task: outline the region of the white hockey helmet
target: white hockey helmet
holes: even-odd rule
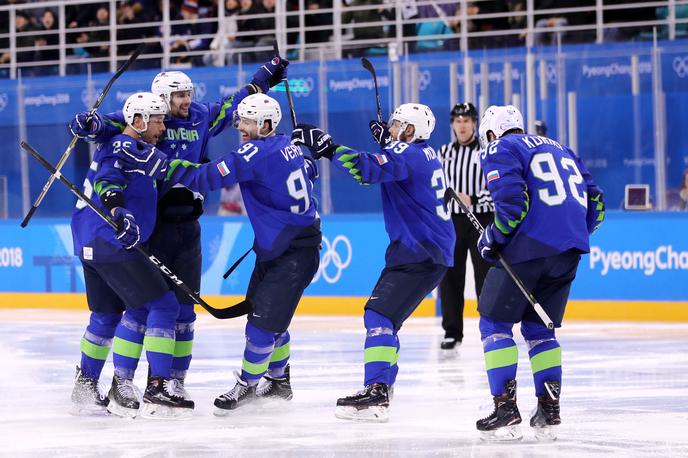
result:
[[[243,118],[256,121],[258,128],[258,136],[263,137],[268,136],[274,132],[282,117],[281,109],[279,103],[274,99],[262,93],[258,93],[245,97],[239,104],[235,113],[235,125],[238,125],[238,118]],[[264,135],[260,133],[266,119],[271,122],[271,131]]]
[[[172,93],[182,91],[193,91],[194,87],[192,81],[188,75],[180,71],[159,72],[155,77],[151,85],[151,92],[163,98],[163,99],[167,104],[169,109],[171,110],[170,102]]]
[[[148,127],[148,123],[151,115],[166,115],[168,111],[167,105],[161,97],[155,94],[148,92],[137,92],[128,97],[123,107],[123,113],[125,120],[129,126],[139,133],[145,132]],[[134,128],[133,124],[135,115],[141,115],[145,127],[141,130]]]
[[[413,125],[415,129],[414,136],[408,140],[409,144],[415,140],[429,139],[435,127],[435,118],[430,108],[426,105],[415,103],[407,103],[398,106],[390,117],[388,124],[389,126],[396,120],[400,122],[399,133],[404,132],[409,125]]]
[[[479,141],[482,148],[486,148],[489,143],[487,136],[487,131],[492,131],[497,138],[501,138],[504,133],[512,129],[519,129],[524,130],[524,126],[523,117],[520,111],[514,105],[498,106],[492,105],[485,112],[480,123],[479,130]]]

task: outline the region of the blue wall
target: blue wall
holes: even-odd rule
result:
[[[602,228],[591,237],[591,254],[583,257],[571,294],[571,299],[688,301],[688,213],[632,213],[610,212]],[[35,220],[25,229],[19,228],[19,220],[0,221],[0,292],[84,292],[83,276],[78,259],[72,256],[72,240],[68,219],[42,219]],[[305,294],[321,296],[369,296],[384,264],[384,253],[389,241],[384,229],[382,215],[340,215],[323,217],[324,240],[321,255],[321,269]],[[253,266],[253,255],[249,256],[225,282],[221,275],[252,244],[253,233],[247,218],[202,217],[203,266],[202,293],[241,295],[245,293]]]
[[[645,182],[654,186],[654,142],[652,83],[649,47],[645,42],[565,47],[565,91],[576,91],[578,95],[578,150],[605,191],[609,208],[621,208],[625,183]],[[319,64],[312,62],[292,64],[290,72],[298,120],[319,124],[320,96],[326,97],[328,129],[337,142],[361,149],[374,149],[366,124],[376,115],[371,76],[355,60],[327,62],[323,88],[319,83]],[[24,107],[29,125],[26,134],[28,141],[53,162],[57,162],[70,138],[66,125],[75,113],[92,105],[87,96],[85,76],[24,79]],[[668,149],[667,188],[678,188],[683,170],[688,166],[688,136],[684,133],[688,120],[688,52],[683,51],[687,40],[661,43],[662,87],[666,94]],[[450,109],[449,90],[451,84],[457,85],[459,95],[463,92],[462,55],[458,53],[436,53],[408,57],[420,65],[420,100],[432,107],[438,121],[431,143],[436,147],[449,140],[448,113]],[[9,177],[9,206],[11,217],[22,217],[19,147],[17,81],[3,80],[0,84],[0,134],[3,138],[0,174]],[[525,69],[523,48],[474,52],[476,81],[480,94],[479,61],[484,58],[490,62],[490,102],[503,103],[502,61],[508,60],[513,62],[512,89],[525,101]],[[380,212],[380,196],[375,190],[359,186],[342,174],[334,172],[332,176],[333,208],[338,213]],[[192,69],[188,72],[197,84],[197,95],[201,102],[211,102],[234,92],[242,81],[250,78],[250,72],[239,73],[237,67]],[[119,109],[128,95],[136,90],[147,90],[156,71],[132,71],[124,74],[113,87],[100,108],[101,113]],[[536,51],[536,59],[547,61],[547,101],[537,103],[538,117],[546,120],[552,137],[557,138],[556,105],[556,66],[552,50],[543,49]],[[38,216],[68,216],[73,208],[74,198],[60,186],[54,186],[38,212]],[[378,72],[384,117],[392,110],[393,76],[390,65],[385,58],[372,59]],[[78,184],[85,175],[88,164],[86,145],[81,142],[64,168],[66,175]],[[230,129],[210,142],[210,156],[214,157],[237,146],[237,133]],[[641,95],[634,99],[630,94],[630,56],[633,51],[640,54]],[[29,158],[31,197],[32,202],[47,179],[47,173]],[[95,77],[95,94],[100,93],[110,76],[98,73]],[[451,82],[448,70],[450,61],[459,64],[459,79]],[[286,116],[278,130],[287,133],[292,127]],[[209,196],[209,213],[213,212],[218,196]],[[284,91],[278,91],[276,96],[285,107]],[[402,76],[402,87],[409,82]]]

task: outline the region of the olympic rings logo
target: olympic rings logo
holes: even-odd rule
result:
[[[419,82],[419,88],[421,91],[425,91],[430,85],[432,80],[431,72],[428,70],[421,70],[423,71],[419,71],[419,76],[418,74]]]
[[[684,78],[684,77],[688,76],[688,56],[678,56],[673,59],[672,65],[673,69],[680,78]]]
[[[556,83],[557,77],[557,72],[556,67],[555,65],[551,63],[547,63],[546,68],[546,78],[549,83]]]
[[[323,234],[322,241],[322,248],[320,264],[317,272],[312,281],[314,284],[321,277],[328,283],[333,284],[338,282],[342,275],[344,269],[348,267],[352,259],[352,247],[348,238],[343,235],[338,235],[333,239],[332,244]]]

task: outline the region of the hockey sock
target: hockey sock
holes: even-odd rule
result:
[[[517,371],[518,355],[518,349],[513,339],[512,328],[513,324],[504,322],[497,321],[481,316],[479,325],[481,333],[481,339],[483,343],[485,362],[491,394],[497,396],[505,392],[505,384],[511,380],[515,380]]]
[[[241,377],[250,385],[257,385],[262,377],[268,369],[275,344],[275,333],[261,329],[249,322],[248,321],[245,329],[246,343],[242,365],[242,372]]]
[[[396,346],[396,353],[395,358],[390,368],[390,372],[389,385],[393,385],[395,383],[396,379],[399,369],[398,364],[397,365],[399,355],[400,347],[400,343],[397,332],[398,331],[394,331],[394,334]]]
[[[367,331],[364,348],[365,374],[365,379],[364,383],[366,386],[377,382],[385,383],[389,385],[393,383],[397,370],[391,368],[396,366],[398,347],[398,339],[395,337],[393,325],[390,319],[371,309],[366,309],[364,315],[364,324]]]
[[[90,318],[89,323],[83,336],[80,343],[81,357],[81,363],[80,365],[83,375],[88,378],[98,380],[111,347],[116,328],[122,317],[122,313],[104,313],[92,312]]]
[[[268,374],[274,378],[281,378],[284,376],[285,368],[289,360],[290,354],[290,336],[288,331],[276,334],[275,337],[274,349],[271,356],[268,368]]]
[[[529,348],[529,355],[534,379],[535,393],[538,397],[545,395],[544,381],[555,381],[561,383],[562,378],[561,355],[561,349],[559,344],[555,337],[555,332],[538,323],[523,321],[521,327],[522,332]]]
[[[172,363],[171,376],[174,378],[184,380],[192,358],[192,350],[194,334],[194,324],[196,316],[194,312],[193,304],[188,304],[180,303],[180,311],[175,330],[175,342],[174,355]]]
[[[147,324],[144,341],[144,346],[151,371],[151,377],[157,377],[170,378],[173,357],[175,349],[175,325],[179,312],[179,304],[173,291],[169,291],[159,298],[146,304],[145,307],[148,311]]]
[[[113,361],[115,369],[115,375],[128,379],[133,379],[142,352],[144,336],[146,329],[145,325],[146,313],[144,309],[126,310],[116,330],[113,345]]]

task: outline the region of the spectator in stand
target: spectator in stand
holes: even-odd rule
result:
[[[232,60],[232,49],[235,45],[237,39],[236,34],[238,30],[237,19],[237,15],[240,10],[239,0],[225,0],[225,16],[219,26],[219,30],[209,46],[210,51],[218,51],[222,48],[225,52],[224,56],[218,53],[211,53],[204,55],[203,60],[205,65],[221,66],[225,65],[225,61],[230,64]]]
[[[257,51],[255,55],[255,60],[260,61],[270,60],[274,54],[272,47],[274,41],[275,21],[275,0],[262,0],[257,8],[258,13],[261,14],[270,15],[259,19],[256,30],[257,31],[255,47],[269,47],[270,49],[262,51]]]
[[[458,15],[459,7],[459,3],[449,4],[439,4],[431,1],[431,4],[422,5],[418,6],[418,17],[426,20],[416,24],[416,33],[419,37],[427,35],[440,35],[453,33],[459,22],[458,18],[453,17]],[[455,45],[440,39],[433,39],[431,40],[419,40],[416,45],[419,50],[427,51],[434,50],[454,49]],[[433,18],[436,20],[427,20]]]
[[[197,35],[209,34],[212,33],[212,24],[205,22],[199,22],[199,6],[197,0],[184,0],[179,13],[175,20],[179,20],[183,21],[172,26],[172,40],[171,49],[173,63],[180,65],[202,65],[203,56],[198,54],[194,55],[185,54],[187,52],[197,52],[209,49],[210,39],[197,37]]]
[[[240,10],[237,14],[237,29],[240,34],[235,41],[234,49],[253,47],[256,45],[256,39],[254,35],[250,34],[243,34],[247,32],[252,32],[260,28],[260,19],[251,17],[245,19],[241,16],[248,16],[260,14],[259,8],[254,2],[253,0],[240,0]],[[240,58],[243,62],[252,62],[254,58],[253,53],[241,53]]]
[[[41,16],[39,30],[45,34],[33,36],[35,49],[32,61],[36,62],[47,61],[54,61],[59,60],[59,49],[46,49],[46,47],[58,46],[59,42],[58,28],[57,19],[54,12],[49,9],[45,9]],[[34,76],[43,76],[57,74],[58,68],[57,64],[48,66],[37,66],[33,68],[32,72]]]
[[[305,17],[305,23],[306,27],[330,26],[330,28],[322,30],[314,30],[306,32],[306,43],[310,44],[328,42],[332,34],[331,27],[333,23],[332,13],[309,14],[322,9],[327,8],[331,8],[332,4],[331,0],[308,0],[306,4],[307,13]]]
[[[27,48],[21,51],[17,50],[17,61],[19,63],[32,61],[34,52],[32,48],[34,44],[34,37],[23,35],[34,30],[34,28],[31,23],[29,15],[24,11],[17,11],[15,17],[15,30],[17,34],[16,41],[16,46],[18,49]],[[0,63],[8,63],[12,60],[9,51],[4,53],[0,57]]]
[[[352,28],[353,36],[353,40],[377,40],[388,37],[384,26],[377,25],[358,27],[357,24],[364,23],[379,22],[394,18],[394,12],[386,7],[383,0],[350,0],[348,7],[355,7],[368,6],[370,9],[360,10],[351,10],[347,7],[342,17],[342,24],[355,24]],[[347,53],[350,57],[362,55],[370,51],[370,48],[376,46],[376,43],[359,44],[355,49],[350,49]]]

